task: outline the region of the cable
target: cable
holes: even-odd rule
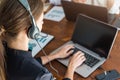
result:
[[[99,74],[97,75],[93,75],[95,76],[90,75],[90,78],[93,80],[95,80],[99,78],[99,80],[103,80],[105,77],[100,76],[98,78],[98,75],[101,75]],[[107,75],[107,71],[100,66],[100,67],[97,68],[100,70],[102,70],[105,76]]]
[[[98,66],[99,71],[101,68],[102,72],[103,70],[105,74],[107,74],[105,69],[100,66],[99,68]]]
[[[103,70],[105,75],[107,75],[107,71],[103,68],[101,66],[97,69],[99,69]]]
[[[46,57],[48,60],[48,62],[50,66],[57,74],[58,76],[59,74],[58,70],[57,70],[53,67],[51,62],[50,61],[50,60],[47,55],[45,51],[41,46],[37,40],[37,35],[36,35],[35,39],[41,49],[43,53]]]

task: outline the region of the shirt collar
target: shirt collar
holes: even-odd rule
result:
[[[6,45],[8,44],[4,42],[3,45],[4,43],[5,50],[7,55],[11,55],[20,56],[28,57],[32,57],[32,51],[30,49],[27,51],[15,49],[11,48]]]

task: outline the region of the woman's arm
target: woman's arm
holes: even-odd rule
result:
[[[55,59],[58,59],[58,58],[65,58],[68,57],[70,54],[72,54],[73,51],[72,50],[71,51],[69,51],[71,48],[74,48],[73,45],[67,45],[63,47],[62,49],[59,50],[57,52],[53,54],[50,54],[51,55],[43,56],[41,57],[42,63],[44,65],[49,62]],[[69,51],[69,52],[68,51]]]
[[[107,8],[109,11],[112,7],[114,3],[114,0],[107,0]]]
[[[82,64],[85,60],[84,54],[82,52],[78,51],[78,52],[74,54],[70,60],[67,71],[65,75],[65,78],[69,78],[69,79],[73,80],[73,77],[75,69]]]
[[[68,68],[66,72],[65,77],[66,78],[73,80],[73,77],[75,69],[82,64],[85,60],[84,54],[82,52],[78,51],[78,52],[74,54],[71,58],[69,62]],[[75,47],[72,45],[67,45],[65,46],[54,54],[49,54],[51,55],[41,57],[42,61],[42,63],[43,65],[49,62],[50,61],[51,61],[58,58],[64,58],[70,55],[71,53],[72,55],[73,50],[69,50]]]

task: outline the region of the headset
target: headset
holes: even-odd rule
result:
[[[32,25],[31,26],[28,30],[28,34],[27,32],[28,37],[32,39],[36,39],[40,34],[40,31],[36,23],[31,11],[29,4],[27,0],[18,0],[25,9],[29,12]]]
[[[34,18],[31,11],[29,4],[27,0],[18,0],[28,12],[29,12],[32,24],[33,25],[29,28],[28,33],[27,33],[29,38],[34,39],[35,39],[42,51],[49,61],[50,67],[59,75],[58,71],[53,67],[48,57],[47,56],[46,52],[43,50],[41,46],[37,40],[38,37],[40,36],[44,38],[45,38],[49,35],[48,34],[44,35],[44,36],[40,34],[40,32],[39,28],[38,28]]]

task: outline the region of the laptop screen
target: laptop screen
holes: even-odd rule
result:
[[[116,34],[117,30],[116,28],[112,27],[111,26],[98,21],[92,18],[88,17],[84,15],[79,15],[77,19],[76,26],[72,37],[72,41],[79,44],[88,49],[96,53],[102,57],[108,58],[107,57],[110,50]]]

